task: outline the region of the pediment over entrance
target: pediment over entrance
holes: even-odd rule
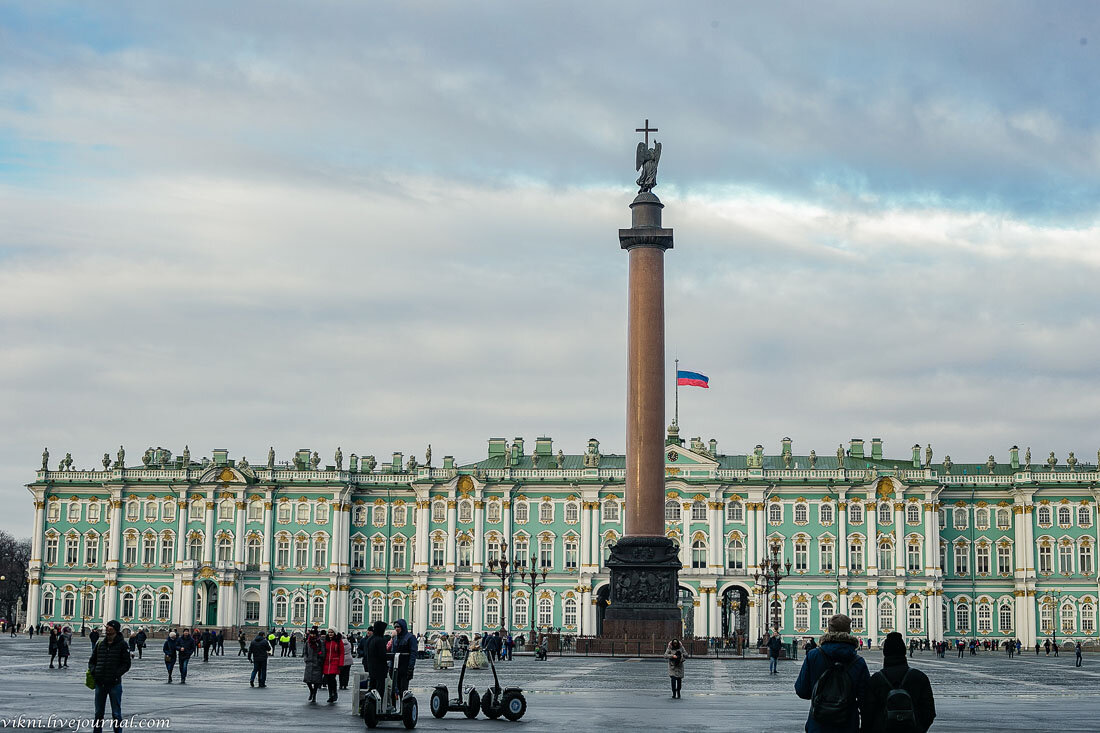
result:
[[[666,469],[686,469],[707,470],[716,471],[719,465],[717,461],[707,456],[701,455],[681,446],[674,445],[665,445],[665,459]]]
[[[206,471],[202,475],[199,480],[200,483],[219,483],[223,484],[232,483],[249,483],[255,478],[250,469],[241,469],[225,465],[222,466],[212,466]]]

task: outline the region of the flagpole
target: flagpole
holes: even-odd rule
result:
[[[674,390],[675,398],[674,419],[673,424],[678,427],[678,388],[679,384],[678,371],[678,359],[675,359],[674,380],[675,386]]]

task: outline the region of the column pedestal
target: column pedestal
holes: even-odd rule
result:
[[[628,536],[619,540],[611,549],[611,555],[607,563],[611,576],[610,605],[605,609],[602,633],[605,637],[647,638],[653,636],[660,638],[679,638],[682,634],[681,614],[677,604],[677,574],[681,566],[674,543],[666,537]]]

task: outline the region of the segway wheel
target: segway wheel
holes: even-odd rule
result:
[[[504,695],[503,702],[503,715],[510,721],[518,721],[526,713],[527,704],[524,696],[518,692],[509,692]]]
[[[494,705],[493,690],[489,688],[481,699],[481,709],[486,718],[493,720],[499,718],[502,712],[501,707]]]
[[[407,730],[416,727],[418,719],[418,704],[415,697],[409,696],[403,701],[402,710],[402,723]]]
[[[440,719],[444,717],[448,711],[448,701],[447,697],[448,693],[446,686],[438,686],[433,692],[430,701],[430,709],[433,716]]]
[[[472,719],[476,718],[479,711],[481,700],[476,690],[477,689],[471,689],[468,700],[468,703],[464,710],[464,712],[467,718]]]
[[[367,728],[372,729],[376,728],[379,722],[377,710],[372,697],[369,696],[364,702],[362,708],[362,716],[365,722]]]

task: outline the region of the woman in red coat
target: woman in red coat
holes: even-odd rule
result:
[[[337,678],[341,667],[344,663],[344,646],[342,638],[335,630],[330,628],[325,639],[325,651],[323,665],[324,680],[329,691],[328,703],[337,702]]]

